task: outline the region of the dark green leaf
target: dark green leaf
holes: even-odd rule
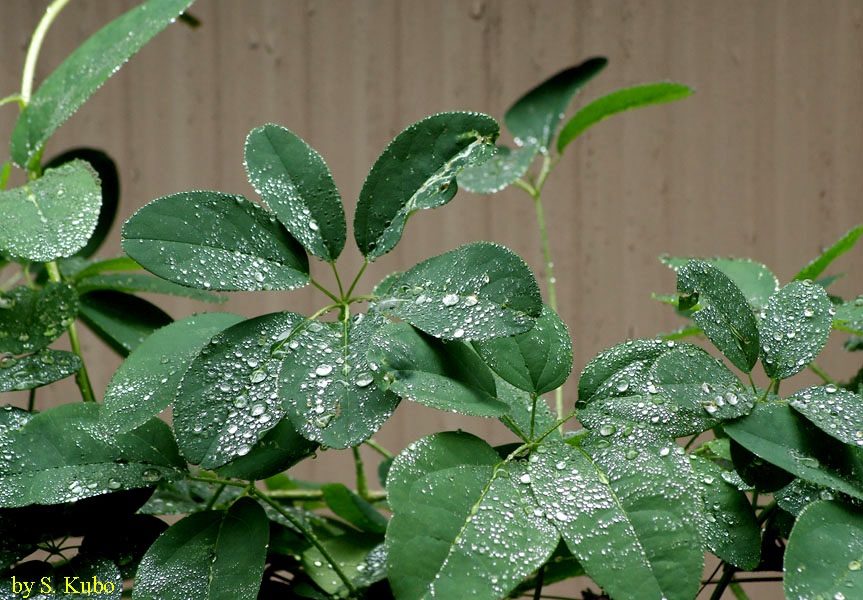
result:
[[[541,152],[546,154],[554,138],[563,115],[575,94],[582,87],[605,67],[608,61],[603,57],[594,57],[558,73],[540,84],[525,94],[510,107],[505,116],[505,123],[515,137],[517,142],[538,144]]]
[[[565,124],[561,132],[557,144],[558,152],[562,153],[566,146],[587,129],[597,123],[615,114],[631,109],[668,102],[684,98],[695,92],[685,85],[663,82],[640,85],[615,91],[592,102],[583,108]]]
[[[832,326],[845,331],[853,331],[859,335],[863,335],[863,297],[858,297],[853,301],[840,304],[833,307],[834,312]]]
[[[84,278],[78,278],[76,285],[79,294],[106,290],[130,293],[158,293],[190,298],[206,302],[220,303],[227,299],[223,296],[218,296],[208,292],[176,284],[166,280],[142,274],[112,274],[96,275]]]
[[[123,256],[87,263],[82,268],[63,272],[64,275],[77,279],[81,279],[113,271],[134,271],[144,269],[139,264],[130,258]],[[61,261],[61,271],[63,271],[63,261]]]
[[[74,321],[78,310],[78,300],[73,288],[69,285],[51,282],[38,291],[21,285],[5,293],[0,292],[0,351],[15,354],[37,351],[59,338]]]
[[[226,511],[210,511],[195,513],[174,524],[158,538],[142,559],[136,574],[132,599],[137,600],[148,600],[156,598],[168,600],[256,600],[264,570],[269,531],[269,525],[264,511],[259,504],[250,498],[241,498]]]
[[[343,572],[357,585],[367,566],[367,555],[381,544],[381,536],[377,534],[370,534],[347,530],[334,533],[318,533],[319,540],[328,551]],[[309,546],[302,552],[302,563],[309,576],[327,595],[321,597],[326,599],[343,596],[344,584],[318,549],[313,546]]]
[[[308,258],[302,248],[266,209],[239,196],[220,193],[195,191],[176,194],[154,200],[136,212],[123,228],[123,247],[127,254],[151,272],[170,281],[201,289],[226,291],[245,290],[250,291],[270,289],[281,290],[297,288],[307,284],[309,271]]]
[[[245,164],[250,183],[291,234],[312,254],[326,261],[334,261],[343,250],[346,239],[346,223],[341,198],[328,168],[322,157],[302,140],[290,131],[277,125],[267,124],[252,131],[247,138],[245,148]]]
[[[4,208],[4,217],[0,222],[0,250],[8,256],[36,262],[46,262],[73,255],[86,245],[96,226],[101,202],[101,194],[98,177],[91,167],[83,161],[77,160],[54,169],[46,170],[43,176],[20,187],[0,192],[0,201]]]
[[[125,433],[148,421],[170,405],[174,401],[181,379],[191,363],[212,337],[221,331],[243,320],[242,317],[228,313],[209,313],[191,317],[169,324],[150,335],[132,352],[112,377],[105,394],[103,409],[100,417],[106,429],[114,433]]]
[[[863,398],[859,395],[843,389],[838,388],[834,383],[823,386],[813,386],[797,392],[788,398],[789,405],[824,432],[847,444],[858,446],[863,446]]]
[[[33,95],[15,124],[10,145],[12,157],[19,166],[27,167],[30,160],[59,126],[81,106],[91,94],[95,91],[134,54],[153,37],[172,22],[190,5],[192,0],[150,0],[119,17],[98,31],[74,51],[46,78]]]
[[[704,306],[693,314],[693,319],[713,343],[733,364],[746,373],[750,372],[758,358],[759,342],[759,332],[755,318],[745,296],[733,281],[719,269],[701,260],[692,260],[678,270],[677,289],[682,298],[689,297],[699,300]]]
[[[526,173],[533,161],[539,149],[536,144],[530,144],[520,148],[513,149],[503,146],[497,146],[497,154],[482,164],[465,168],[458,176],[458,184],[469,192],[480,194],[492,194],[501,191],[516,181]]]
[[[372,295],[379,297],[384,297],[391,293],[392,288],[404,272],[399,271],[391,273],[385,277],[373,288]]]
[[[766,461],[757,455],[751,452],[732,439],[729,442],[729,450],[735,474],[739,477],[739,481],[735,481],[726,472],[725,479],[742,490],[754,490],[765,493],[771,493],[787,485],[793,478],[792,474]]]
[[[299,434],[289,419],[283,418],[277,425],[263,436],[258,443],[253,446],[247,455],[237,458],[223,466],[217,468],[216,472],[221,476],[248,480],[261,480],[286,470],[312,454],[317,449],[318,444],[307,440]]]
[[[100,291],[80,296],[80,317],[89,328],[119,354],[125,357],[133,350],[148,336],[156,330],[172,322],[172,318],[161,309],[147,301],[132,295],[120,292]]]
[[[375,381],[365,353],[373,345],[372,338],[380,328],[389,322],[384,316],[372,314],[360,314],[345,322],[331,323],[311,322],[282,345],[279,354],[283,359],[279,389],[282,405],[296,428],[306,438],[337,449],[356,446],[373,435],[393,412],[398,404],[400,397],[388,392]]]
[[[752,310],[761,310],[766,305],[768,300],[779,288],[779,282],[775,275],[763,264],[747,259],[721,258],[705,258],[701,259],[680,257],[661,256],[660,261],[668,266],[676,272],[690,260],[701,260],[717,268],[730,278],[746,298]]]
[[[335,514],[362,531],[380,534],[386,533],[387,519],[365,500],[340,483],[329,483],[321,487],[324,496],[324,500],[327,505]]]
[[[386,148],[376,161],[361,190],[354,218],[354,234],[357,245],[363,255],[373,259],[391,251],[400,239],[408,217],[415,211],[434,208],[449,203],[457,191],[456,176],[465,167],[482,163],[494,154],[493,142],[499,134],[499,124],[492,118],[481,113],[453,112],[434,115],[413,124],[400,133]]]
[[[495,381],[498,400],[506,403],[509,407],[508,411],[500,420],[517,435],[519,433],[511,426],[509,419],[526,435],[530,435],[533,405],[533,401],[530,394],[511,385],[498,377]],[[543,398],[539,397],[536,401],[536,415],[534,421],[534,431],[536,435],[543,433],[554,427],[556,418]],[[546,439],[558,439],[560,435],[556,428]]]
[[[81,360],[75,353],[64,351],[45,349],[38,353],[19,357],[10,357],[0,358],[0,392],[31,389],[49,384],[69,376],[77,372],[82,366]]]
[[[827,487],[817,485],[795,477],[789,484],[773,493],[775,499],[779,507],[795,518],[811,503],[821,500],[840,500],[845,503],[860,507],[863,503],[859,500]]]
[[[832,246],[826,250],[795,275],[794,280],[814,280],[837,258],[851,249],[863,233],[863,225],[858,225],[849,231]]]
[[[766,373],[772,379],[785,379],[799,372],[817,356],[825,345],[830,333],[832,323],[830,313],[831,305],[823,288],[807,281],[793,281],[772,296],[764,310],[760,321],[762,362]]]
[[[492,373],[470,347],[460,342],[443,342],[419,331],[406,323],[391,323],[382,327],[369,344],[367,357],[377,385],[381,389],[418,403],[442,410],[454,411],[471,416],[500,416],[507,413],[509,406],[496,398],[496,388]]]
[[[501,246],[486,242],[470,244],[422,262],[405,272],[392,287],[389,294],[377,303],[377,310],[397,317],[438,338],[470,341],[517,334],[531,329],[542,312],[542,303],[538,285],[530,269],[523,260],[511,251]]]

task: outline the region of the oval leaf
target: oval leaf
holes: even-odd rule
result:
[[[469,192],[479,194],[491,194],[496,193],[506,188],[525,174],[532,163],[538,151],[538,145],[530,144],[520,148],[513,149],[503,146],[497,146],[497,154],[483,163],[478,165],[467,167],[458,175],[458,184]]]
[[[848,251],[853,248],[857,241],[863,234],[863,225],[858,225],[849,231],[832,246],[825,251],[795,275],[794,280],[814,280],[837,258]]]
[[[38,353],[19,357],[12,357],[0,358],[0,392],[31,389],[49,384],[74,374],[81,368],[82,364],[80,357],[72,352],[46,349]]]
[[[220,303],[227,299],[223,296],[218,296],[208,292],[176,284],[166,280],[142,274],[103,274],[80,278],[76,281],[76,288],[79,294],[83,294],[93,291],[107,290],[131,293],[157,293],[190,298],[206,302]]]
[[[365,500],[340,483],[330,483],[322,486],[323,498],[328,507],[338,516],[362,531],[380,534],[386,533],[387,519]]]
[[[312,454],[318,448],[318,444],[307,440],[299,434],[289,419],[283,418],[275,427],[266,433],[247,455],[238,458],[214,470],[221,476],[252,481],[265,479],[286,470]]]
[[[834,384],[829,384],[825,386],[815,386],[801,390],[788,398],[791,407],[806,418],[824,432],[845,443],[857,446],[863,446],[863,398],[859,395],[839,388]]]
[[[144,339],[158,329],[171,323],[173,319],[161,309],[150,302],[129,294],[111,291],[90,292],[80,297],[80,317],[89,328],[119,354],[125,357],[142,343]]]
[[[676,272],[691,260],[701,260],[717,268],[730,278],[745,296],[752,310],[759,311],[765,307],[769,299],[779,288],[779,282],[775,275],[764,265],[749,259],[677,257],[664,256],[659,259]]]
[[[24,286],[14,288],[8,292],[0,292],[0,352],[19,354],[36,351],[48,345],[61,336],[75,319],[78,311],[78,299],[74,289],[70,285],[50,282],[43,289],[36,291]]]

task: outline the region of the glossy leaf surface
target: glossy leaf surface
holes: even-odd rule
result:
[[[328,507],[338,516],[362,531],[380,534],[386,533],[387,519],[366,501],[339,482],[322,485],[323,498]]]
[[[18,357],[5,357],[0,360],[0,392],[31,389],[49,384],[74,374],[81,368],[82,364],[80,357],[72,352],[57,350],[46,349],[37,353]]]
[[[24,286],[14,288],[8,292],[0,292],[0,352],[19,354],[36,351],[48,345],[61,336],[75,319],[78,311],[78,299],[73,288],[69,285],[50,282],[42,289],[37,291]]]
[[[227,298],[204,291],[177,284],[158,278],[142,274],[132,273],[134,274],[104,274],[81,278],[75,283],[79,294],[83,294],[93,291],[109,290],[130,293],[157,293],[190,298],[201,301],[215,303],[224,302]]]
[[[141,344],[145,338],[158,329],[171,323],[173,319],[160,308],[145,300],[129,294],[110,291],[90,292],[80,297],[80,316],[86,325],[98,336],[122,356],[126,356]]]
[[[834,384],[828,384],[823,386],[813,386],[797,392],[788,398],[789,405],[824,432],[845,443],[857,446],[863,446],[863,398],[859,395],[838,387]]]
[[[744,295],[753,310],[760,310],[766,305],[768,300],[779,288],[779,282],[775,275],[764,265],[749,259],[677,257],[664,256],[659,259],[676,272],[690,260],[701,260],[720,270],[731,279]]]
[[[814,280],[819,277],[830,264],[837,258],[851,249],[856,243],[863,233],[863,225],[858,225],[849,231],[844,235],[834,244],[826,250],[795,275],[794,280]]]
[[[249,480],[260,480],[277,474],[293,466],[310,455],[318,448],[318,444],[307,440],[299,434],[289,419],[283,418],[276,426],[265,434],[251,449],[249,453],[215,469],[220,476]]]
[[[497,153],[493,157],[481,164],[465,168],[458,176],[458,184],[469,192],[479,194],[494,194],[506,188],[525,174],[532,163],[539,149],[536,144],[530,144],[520,148],[512,149],[505,146],[497,146]]]

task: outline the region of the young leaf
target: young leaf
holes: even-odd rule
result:
[[[863,225],[858,225],[849,231],[832,246],[826,250],[795,275],[794,280],[814,280],[837,258],[851,249],[863,233]]]
[[[809,505],[797,519],[789,537],[784,558],[784,573],[783,586],[787,598],[856,598],[863,596],[863,571],[860,566],[863,553],[863,515],[851,506],[837,502],[818,501]]]
[[[19,357],[7,357],[0,359],[0,392],[31,389],[49,384],[76,373],[83,366],[79,356],[71,352],[56,350],[46,349],[37,353]]]
[[[9,256],[36,262],[49,262],[61,257],[69,257],[85,247],[97,224],[101,202],[101,192],[98,177],[93,169],[85,161],[75,160],[57,168],[46,170],[43,176],[20,187],[0,192],[0,202],[4,207],[4,217],[0,222],[0,251]]]
[[[509,337],[502,337],[485,340],[479,340],[472,343],[473,347],[484,361],[501,377],[518,388],[536,395],[540,395],[553,390],[563,384],[569,375],[572,368],[572,343],[566,325],[552,309],[544,305],[542,313],[533,328],[524,333]]]
[[[114,291],[99,291],[80,296],[80,317],[89,328],[119,354],[125,357],[139,345],[148,336],[156,330],[171,323],[173,319],[161,309],[147,301],[132,295]]]
[[[31,159],[58,127],[82,105],[90,95],[94,92],[135,53],[158,33],[172,22],[191,4],[193,0],[150,0],[119,17],[98,31],[68,56],[45,80],[34,93],[25,109],[21,112],[13,130],[10,147],[12,157],[19,166],[26,168]]]
[[[182,377],[194,359],[214,335],[244,319],[229,313],[208,313],[177,321],[157,330],[144,340],[128,357],[114,374],[107,388],[100,418],[107,430],[113,433],[124,433],[132,430],[154,417],[173,402]]]
[[[346,240],[346,223],[341,198],[328,168],[322,157],[302,140],[290,131],[277,125],[267,124],[252,131],[247,138],[245,146],[245,165],[250,183],[291,234],[312,254],[332,263],[343,250]]]
[[[377,385],[381,389],[418,403],[442,410],[453,411],[472,416],[500,416],[507,413],[509,406],[496,398],[496,388],[492,373],[470,347],[460,342],[445,343],[421,332],[406,323],[391,323],[380,328],[368,347],[367,357]]]
[[[24,286],[14,288],[8,292],[0,292],[0,352],[19,354],[36,351],[48,345],[61,336],[75,319],[78,309],[78,299],[73,288],[66,284],[51,282],[42,289],[37,291]]]
[[[823,288],[810,282],[802,281],[793,281],[784,287],[771,297],[763,312],[760,324],[761,332],[761,353],[765,371],[771,379],[785,379],[799,372],[817,356],[823,348],[829,336],[832,324],[830,311],[832,306]]]
[[[380,534],[386,533],[387,519],[365,500],[340,483],[329,483],[321,487],[325,503],[335,514],[362,531]]]
[[[858,446],[863,446],[863,400],[859,395],[837,387],[834,383],[823,386],[813,386],[799,391],[788,398],[790,406],[827,434],[847,444]]]
[[[695,92],[685,85],[665,82],[630,87],[613,92],[592,102],[583,108],[573,117],[564,126],[558,138],[557,145],[558,152],[562,153],[567,146],[584,131],[599,122],[615,114],[628,110],[645,106],[669,102],[684,98]]]
[[[457,180],[459,185],[469,192],[479,194],[494,194],[506,188],[525,174],[532,163],[539,149],[537,144],[529,144],[521,148],[511,149],[504,146],[497,146],[497,154],[483,163],[478,165],[467,167],[459,174]]]
[[[283,418],[277,425],[263,436],[257,444],[253,446],[247,455],[240,457],[214,470],[221,476],[252,481],[265,479],[286,470],[310,455],[318,448],[318,444],[307,440],[299,434],[289,419]]]
[[[143,293],[158,293],[190,298],[206,302],[220,303],[227,299],[223,296],[218,296],[208,292],[176,284],[166,280],[142,274],[107,274],[81,278],[76,283],[76,288],[79,294],[84,294],[92,291],[109,290],[130,293],[138,292]]]
[[[264,511],[258,503],[250,498],[241,498],[226,511],[208,511],[195,513],[174,524],[159,537],[144,556],[137,571],[132,596],[133,600],[149,600],[155,598],[169,600],[256,600],[263,575],[269,536],[269,525]]]
[[[213,192],[194,191],[177,194],[156,199],[137,211],[123,227],[123,247],[128,255],[154,274],[180,284],[201,289],[227,291],[244,290],[248,291],[293,289],[308,284],[308,258],[302,248],[264,208],[239,196]]]
[[[765,307],[769,298],[779,289],[779,282],[775,275],[764,265],[749,259],[717,258],[706,258],[698,259],[694,258],[662,256],[659,260],[676,272],[691,260],[701,260],[717,268],[730,278],[743,294],[753,311],[759,311]]]
[[[444,339],[469,341],[519,334],[531,329],[542,312],[542,303],[538,285],[526,263],[513,252],[501,246],[486,242],[470,244],[422,262],[405,272],[392,287],[387,295],[377,302],[376,310],[399,318],[433,336]]]
[[[354,234],[357,245],[364,256],[373,259],[391,251],[400,239],[408,217],[415,211],[434,208],[448,203],[455,196],[457,189],[455,178],[463,168],[484,162],[494,154],[493,142],[499,136],[499,124],[492,118],[484,114],[461,112],[435,114],[406,128],[389,144],[374,164],[361,190],[354,218]]]
[[[306,438],[334,448],[345,448],[358,445],[373,435],[393,412],[400,398],[376,384],[366,356],[376,332],[390,321],[381,315],[359,314],[349,321],[334,323],[312,322],[291,336],[278,353],[283,359],[279,391],[284,409],[298,431]]]
[[[77,280],[100,275],[107,272],[118,271],[135,271],[144,269],[139,264],[130,258],[125,256],[113,258],[86,263],[85,261],[83,268],[65,271],[63,274]],[[63,268],[64,261],[61,261],[61,272]]]
[[[745,296],[729,277],[720,270],[701,260],[692,260],[678,270],[677,289],[682,298],[700,301],[705,306],[693,314],[693,319],[718,349],[736,366],[748,374],[758,359],[759,343],[759,333],[757,323]]]
[[[532,89],[516,101],[508,110],[505,116],[505,123],[515,137],[518,144],[538,144],[540,153],[547,154],[558,128],[563,115],[575,94],[607,65],[607,59],[603,57],[593,57],[577,65],[561,71]]]

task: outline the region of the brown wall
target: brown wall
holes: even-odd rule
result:
[[[622,115],[597,126],[569,148],[545,190],[562,316],[574,337],[577,373],[595,353],[628,337],[650,336],[680,325],[669,309],[650,300],[650,291],[672,292],[675,276],[656,260],[659,253],[750,256],[771,266],[783,282],[863,216],[863,4],[860,0],[640,1],[407,0],[321,1],[212,0],[192,6],[203,25],[196,30],[174,25],[140,53],[54,136],[46,156],[73,145],[99,146],[114,156],[121,168],[123,220],[152,198],[187,189],[214,189],[253,196],[242,166],[243,141],[249,129],[269,121],[285,125],[324,155],[344,196],[349,219],[366,172],[386,143],[407,125],[433,112],[460,109],[482,111],[498,117],[525,90],[550,74],[595,54],[608,56],[610,65],[577,99],[574,107],[624,85],[661,80],[681,81],[697,89],[696,95],[681,102]],[[360,287],[367,289],[385,274],[480,238],[505,244],[526,258],[541,278],[543,272],[532,202],[516,189],[490,198],[461,193],[449,206],[412,217],[403,244],[370,268]],[[74,0],[46,39],[36,82],[94,30],[135,3],[131,0]],[[43,0],[4,0],[0,5],[0,97],[17,90],[29,36],[47,3]],[[394,451],[430,431],[459,427],[503,441],[509,438],[500,425],[404,405],[377,437]],[[312,289],[289,293],[235,294],[224,309],[250,316],[282,309],[310,312],[322,304],[323,297]],[[120,361],[87,334],[83,343],[95,385],[101,391]],[[349,477],[348,453],[329,452],[299,470],[304,477]],[[835,288],[849,297],[863,291],[862,247],[839,264],[849,274]],[[69,382],[39,392],[39,406],[75,399],[76,391]],[[834,342],[824,363],[842,377],[857,368]],[[158,302],[177,318],[212,307],[161,297]],[[11,105],[0,109],[0,140],[8,139],[17,112]],[[352,275],[362,261],[349,239],[341,271]],[[119,219],[103,257],[119,253]],[[324,264],[315,263],[315,277],[331,281]],[[575,379],[566,388],[571,403]]]

